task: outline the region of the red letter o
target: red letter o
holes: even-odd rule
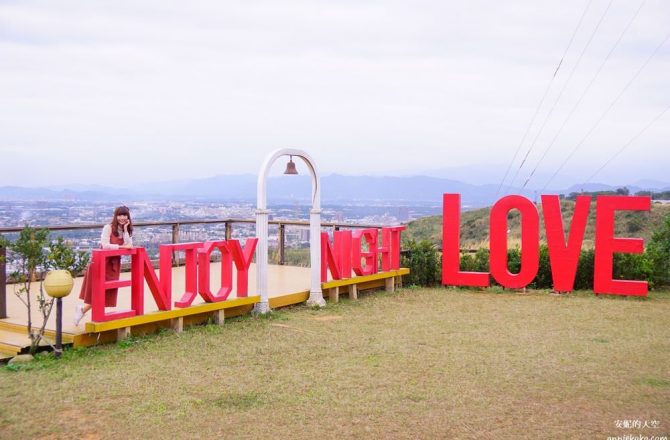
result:
[[[537,274],[539,265],[539,215],[536,207],[531,201],[524,197],[516,195],[510,195],[499,200],[492,208],[490,222],[490,271],[495,280],[503,286],[509,288],[522,288],[531,283]],[[507,215],[513,209],[519,210],[521,215],[521,267],[518,274],[510,273],[508,269],[507,240]]]

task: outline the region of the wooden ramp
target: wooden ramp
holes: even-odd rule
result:
[[[254,304],[260,301],[260,297],[255,295],[239,298],[232,294],[228,300],[216,303],[206,303],[198,296],[190,308],[174,308],[168,311],[158,311],[148,287],[145,283],[145,315],[104,322],[90,322],[90,311],[78,327],[73,324],[75,306],[82,302],[77,298],[83,279],[77,277],[72,293],[63,300],[63,343],[78,346],[86,346],[115,341],[133,335],[140,335],[154,332],[161,328],[170,328],[179,332],[186,326],[210,322],[223,323],[225,319],[251,312]],[[310,268],[270,265],[268,283],[271,308],[277,308],[306,302],[309,296]],[[25,307],[13,293],[13,285],[7,285],[8,318],[0,320],[0,360],[26,352],[30,342],[26,334],[27,313]],[[402,283],[402,275],[409,274],[409,269],[401,269],[372,275],[322,283],[324,297],[336,302],[341,294],[346,294],[356,299],[358,291],[380,287],[390,291]],[[173,283],[172,302],[178,300],[182,296],[184,285],[184,267],[176,267],[172,269]],[[108,311],[130,309],[130,287],[119,289],[118,308],[108,308]],[[46,346],[55,342],[55,307],[46,325]],[[212,286],[220,282],[220,263],[214,262],[210,268]],[[249,271],[249,292],[256,292],[256,271],[253,263]],[[120,279],[129,279],[130,273],[123,273]],[[33,289],[40,290],[35,282]]]

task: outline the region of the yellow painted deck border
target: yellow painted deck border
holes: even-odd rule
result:
[[[0,321],[0,330],[5,330],[19,333],[26,334],[27,330],[27,325],[9,322],[4,321]],[[73,343],[74,334],[72,333],[62,332],[62,343]],[[55,341],[56,335],[56,330],[45,329],[44,335],[51,341]],[[38,329],[37,327],[33,327],[34,331]]]
[[[23,347],[18,345],[2,342],[0,342],[0,359],[12,357],[20,353]]]
[[[168,311],[158,311],[139,316],[104,322],[86,322],[85,327],[85,333],[74,334],[63,332],[63,343],[72,343],[76,346],[88,346],[117,340],[117,330],[130,327],[135,328],[143,334],[156,328],[170,326],[170,319],[184,318],[184,326],[194,323],[203,322],[205,314],[221,310],[226,310],[226,317],[238,316],[249,312],[251,306],[261,300],[259,296],[244,297],[221,302],[201,304],[185,308],[176,309]],[[338,287],[350,290],[352,285],[356,285],[361,290],[383,287],[386,279],[393,278],[399,278],[410,273],[408,267],[395,270],[340,280],[332,280],[321,284],[322,290],[326,291]],[[278,308],[305,303],[309,297],[309,290],[268,298],[271,308]],[[22,348],[13,344],[5,344],[0,346],[0,358],[9,356],[8,351],[16,355]],[[0,328],[11,331],[25,332],[25,325],[1,321]],[[47,330],[44,335],[51,339],[55,337],[55,331]]]
[[[302,303],[307,301],[309,298],[309,291],[300,292],[277,297],[273,297],[269,298],[269,302],[270,308],[279,308]]]
[[[140,316],[99,323],[93,322],[87,322],[85,328],[87,333],[96,333],[171,319],[185,316],[198,314],[256,303],[260,301],[259,295],[246,298],[237,298],[232,300],[215,303],[203,304],[186,308],[167,311],[160,311]],[[400,269],[363,276],[339,280],[332,280],[322,284],[322,290],[356,284],[365,290],[365,285],[377,281],[409,274],[409,268],[400,268]],[[269,304],[271,308],[278,308],[302,303],[307,301],[309,297],[309,290],[285,295],[269,298]],[[378,287],[374,285],[369,287]]]
[[[160,311],[138,316],[103,322],[87,322],[85,328],[87,333],[98,333],[106,331],[129,327],[192,315],[226,309],[246,305],[258,303],[260,300],[260,296],[249,296],[251,297],[239,298],[219,302],[202,304],[194,306],[166,311]]]
[[[398,276],[407,275],[411,271],[407,268],[400,268],[400,269],[388,271],[365,276],[360,276],[352,278],[338,280],[334,280],[322,283],[322,289],[327,289],[357,284],[361,284],[373,281],[376,281]]]
[[[325,291],[332,288],[339,287],[344,287],[354,285],[358,285],[360,290],[365,290],[371,288],[383,287],[383,281],[390,278],[393,278],[409,274],[410,270],[407,268],[399,268],[401,269],[384,272],[381,272],[371,275],[338,280],[332,280],[321,284],[322,290]],[[302,303],[307,301],[309,297],[309,291],[305,291],[269,298],[270,308],[279,308]],[[323,296],[328,299],[327,295]]]

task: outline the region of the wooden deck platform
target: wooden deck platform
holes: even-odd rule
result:
[[[73,324],[75,305],[82,303],[78,298],[83,278],[76,278],[72,293],[63,300],[63,343],[78,346],[86,346],[115,341],[131,335],[139,335],[153,332],[161,328],[171,328],[180,332],[184,326],[208,322],[223,323],[224,319],[250,312],[254,304],[261,299],[253,294],[256,290],[256,265],[252,264],[249,273],[249,298],[236,298],[233,293],[227,301],[206,304],[199,295],[190,308],[174,308],[169,311],[159,311],[147,286],[145,284],[145,315],[100,323],[90,322],[90,311],[78,327]],[[270,265],[268,283],[271,309],[305,302],[309,297],[310,269],[301,267]],[[8,318],[0,320],[0,360],[26,351],[30,341],[26,335],[27,315],[26,308],[13,293],[13,285],[7,285]],[[325,298],[336,302],[341,294],[346,294],[355,299],[359,290],[383,287],[390,290],[402,282],[402,276],[409,273],[408,269],[402,269],[343,280],[329,281],[322,284]],[[183,292],[184,280],[184,267],[176,267],[172,269],[173,283],[172,302],[178,300]],[[110,310],[130,309],[130,287],[119,289],[118,307]],[[47,323],[46,337],[52,344],[55,339],[55,307]],[[220,282],[220,263],[211,263],[212,286]],[[130,273],[123,273],[120,279],[129,279]],[[39,287],[36,282],[33,288],[37,292]],[[32,326],[42,325],[40,320]]]

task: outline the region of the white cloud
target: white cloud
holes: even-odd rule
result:
[[[120,172],[107,160],[127,157],[123,175],[130,183],[166,178],[256,171],[267,152],[283,146],[308,149],[324,172],[390,174],[478,163],[507,164],[516,149],[584,7],[586,1],[547,1],[379,2],[163,2],[3,2],[0,7],[0,150],[4,156],[0,184],[84,183],[114,183]],[[592,126],[620,90],[667,33],[670,5],[662,0],[649,0],[538,171],[550,174]],[[586,174],[594,171],[630,137],[669,103],[670,42],[648,66],[574,159]],[[615,1],[528,160],[539,157],[640,3]],[[670,164],[669,115],[665,116],[609,167],[618,178],[627,167],[631,180],[666,177],[656,163]],[[594,0],[536,125],[536,130],[609,1]],[[29,175],[10,164],[18,147],[22,158],[30,158],[35,174]]]

